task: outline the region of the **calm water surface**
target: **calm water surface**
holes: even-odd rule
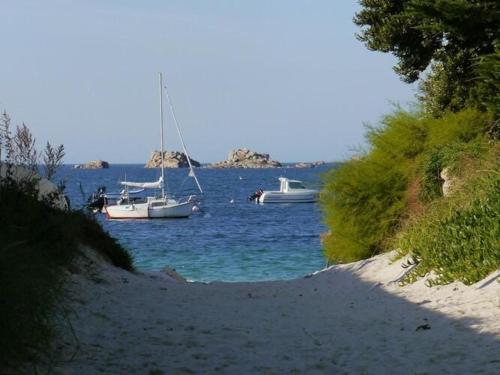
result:
[[[323,267],[325,263],[320,245],[319,234],[326,230],[321,221],[321,213],[317,204],[302,204],[258,205],[247,201],[247,196],[258,188],[278,190],[279,186],[277,178],[281,176],[302,180],[310,187],[320,188],[320,174],[333,166],[327,165],[311,169],[284,168],[263,170],[253,169],[197,169],[196,173],[204,189],[202,211],[194,214],[189,219],[166,219],[130,221],[108,220],[98,214],[98,219],[106,230],[132,253],[136,267],[142,271],[158,270],[167,265],[174,268],[189,280],[200,281],[251,281],[289,279],[303,276]],[[106,185],[109,191],[118,191],[117,182],[123,179],[138,181],[156,181],[161,171],[154,169],[146,169],[141,165],[115,165],[108,169],[98,170],[79,170],[65,165],[59,175],[67,179],[67,191],[74,207],[78,207],[88,195],[100,185]],[[171,192],[178,195],[195,193],[194,181],[188,177],[185,169],[167,170],[168,184]]]

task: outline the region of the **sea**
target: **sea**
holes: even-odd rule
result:
[[[204,190],[202,195],[198,192],[193,178],[188,176],[188,169],[166,169],[167,188],[170,194],[177,196],[196,194],[202,198],[200,211],[185,219],[125,220],[109,220],[102,214],[96,214],[96,220],[132,254],[136,268],[141,271],[157,271],[167,266],[174,269],[190,281],[209,282],[218,281],[229,282],[283,280],[302,277],[324,267],[325,263],[319,235],[326,230],[319,205],[315,203],[287,204],[257,204],[248,200],[248,196],[260,188],[264,190],[279,190],[278,178],[282,176],[303,181],[309,187],[321,189],[321,175],[336,165],[327,164],[313,168],[239,169],[224,169],[196,168],[196,174]],[[146,169],[143,164],[116,164],[107,169],[90,170],[74,169],[72,165],[64,165],[58,173],[58,179],[65,182],[67,194],[74,209],[82,208],[90,194],[100,186],[106,186],[108,192],[120,191],[119,181],[156,181],[161,173],[159,169]]]

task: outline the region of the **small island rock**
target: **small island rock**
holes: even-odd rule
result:
[[[326,163],[323,161],[317,161],[315,162],[301,162],[294,165],[295,168],[314,168],[318,166],[324,165]]]
[[[214,168],[277,168],[283,166],[277,161],[270,159],[269,154],[262,153],[258,153],[250,150],[246,148],[239,149],[233,150],[229,153],[227,160],[215,163],[209,165],[209,167]]]
[[[75,170],[76,169],[105,169],[109,168],[109,163],[105,161],[99,160],[94,160],[84,164],[78,164],[74,165]]]
[[[186,156],[184,153],[177,151],[164,151],[163,156],[164,164],[165,168],[185,168],[190,167]],[[154,151],[151,155],[150,159],[146,162],[145,168],[160,168],[162,162],[161,151]],[[200,167],[200,163],[197,161],[190,158],[191,163],[193,167]]]

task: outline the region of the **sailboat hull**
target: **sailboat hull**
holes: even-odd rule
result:
[[[105,207],[106,216],[110,219],[139,219],[162,218],[180,218],[189,217],[192,213],[195,202],[174,203],[170,202],[166,204],[157,205],[149,203],[131,204],[124,204],[108,206]]]
[[[149,218],[178,218],[189,217],[193,211],[194,202],[187,202],[171,205],[167,205],[155,207],[149,207],[148,212]]]
[[[125,204],[106,206],[103,208],[108,219],[144,219],[148,218],[148,203],[142,203],[138,204]]]

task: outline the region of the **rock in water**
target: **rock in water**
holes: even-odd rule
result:
[[[227,160],[215,163],[209,165],[209,167],[214,168],[276,168],[283,166],[277,161],[270,159],[269,154],[262,153],[258,153],[250,150],[246,148],[239,149],[233,150],[229,153]]]
[[[94,160],[84,164],[78,164],[74,165],[74,168],[77,169],[104,169],[109,168],[109,163],[105,161],[99,160]]]
[[[315,162],[301,162],[294,165],[295,168],[314,168],[318,166],[324,165],[326,163],[323,161],[317,161]]]
[[[164,164],[165,168],[183,168],[190,167],[186,156],[184,153],[177,151],[164,151],[163,156]],[[151,155],[150,159],[146,162],[145,168],[161,168],[161,151],[154,151]],[[200,167],[200,163],[190,158],[191,164],[195,167]]]
[[[162,271],[164,273],[171,278],[176,281],[180,283],[185,283],[188,281],[174,269],[169,267],[164,267]]]

